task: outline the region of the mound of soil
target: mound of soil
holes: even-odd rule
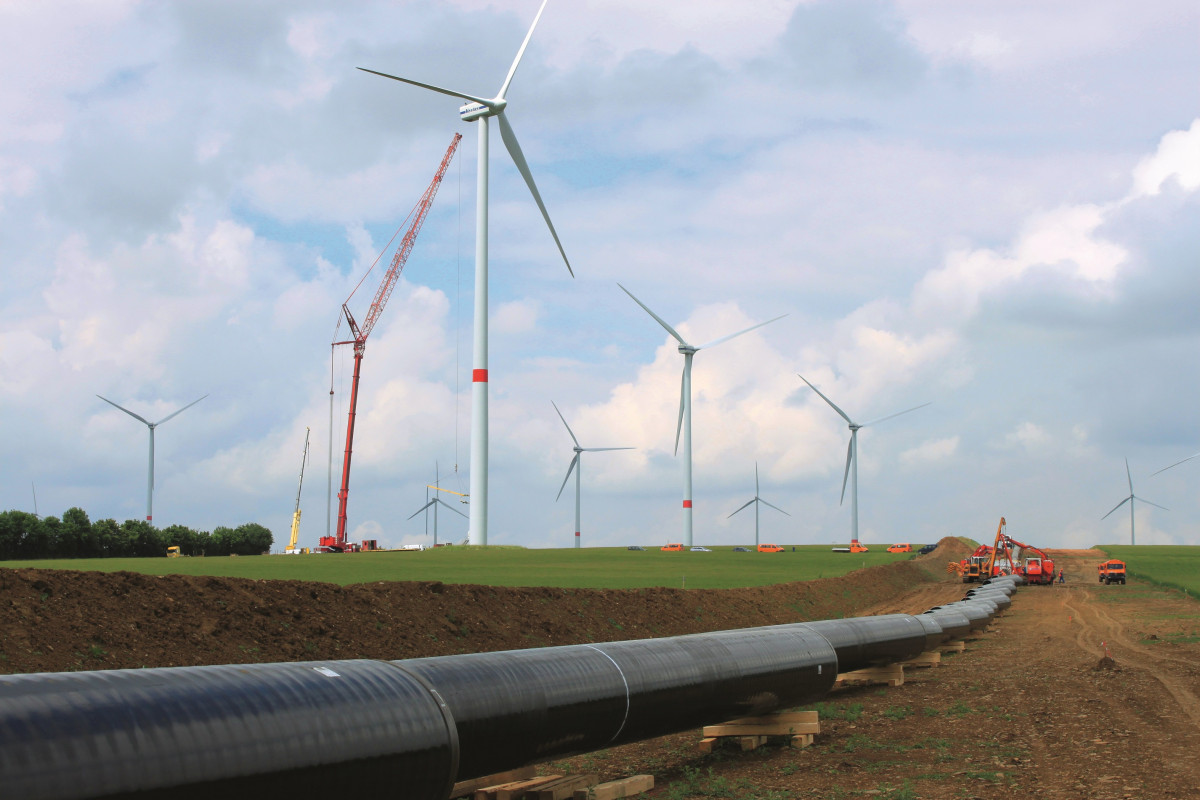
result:
[[[605,590],[499,587],[457,584],[384,582],[346,586],[308,582],[24,569],[0,571],[0,672],[34,672],[354,658],[393,659],[665,636],[856,615],[919,584],[942,578],[943,548],[915,560],[868,568],[839,578],[733,590],[689,590],[673,589]],[[958,540],[946,540],[947,552]]]

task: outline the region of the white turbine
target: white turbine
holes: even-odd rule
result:
[[[1136,545],[1134,519],[1134,500],[1138,500],[1164,510],[1170,510],[1162,506],[1152,502],[1136,496],[1133,489],[1132,480],[1127,457],[1125,461],[1130,494],[1101,518],[1105,519],[1127,502],[1130,503],[1131,545]],[[1175,466],[1183,461],[1170,466]],[[1169,469],[1169,467],[1163,469]]]
[[[472,417],[471,438],[469,543],[487,545],[488,483],[488,155],[488,118],[496,117],[504,144],[539,208],[569,271],[573,272],[505,112],[508,103],[506,95],[519,64],[548,0],[544,0],[496,96],[490,99],[359,67],[363,71],[469,101],[458,110],[463,121],[478,121],[478,142],[473,361]]]
[[[759,495],[759,479],[757,463],[755,465],[755,497],[730,514],[726,519],[730,518],[752,504],[755,504],[755,543],[756,547],[760,544],[759,537],[759,504],[764,504],[786,515],[791,516],[788,512],[762,499]]]
[[[666,330],[679,343],[678,352],[685,357],[682,375],[680,404],[675,451],[678,455],[681,432],[684,445],[683,472],[683,544],[690,547],[693,543],[692,462],[692,426],[691,379],[692,360],[695,353],[703,349],[710,348],[754,330],[786,316],[782,315],[697,347],[688,343],[669,325],[624,287],[618,283],[621,289],[627,294]]]
[[[556,499],[556,503],[560,497],[574,469],[576,475],[575,496],[575,526],[574,547],[577,549],[581,547],[580,501],[581,489],[581,453],[586,452],[594,452],[637,449],[632,447],[582,448],[556,404],[551,401],[574,443],[574,455]]]
[[[152,515],[154,480],[154,466],[155,444],[154,434],[156,428],[207,397],[206,395],[179,409],[173,413],[154,423],[102,396],[96,396],[147,425],[149,430],[149,454],[147,507],[146,522],[152,522]]]
[[[440,488],[440,470],[435,461],[435,485],[426,485],[426,492],[427,502],[410,516],[408,520],[432,507],[434,512],[434,546],[436,547],[438,543],[438,505],[443,506],[455,513],[466,518],[468,517],[457,509],[441,500],[436,492],[451,491]],[[435,492],[433,499],[428,499],[428,492],[432,488]],[[426,522],[426,532],[428,535],[428,526]]]
[[[844,503],[847,481],[849,479],[851,491],[851,522],[852,544],[859,543],[858,506],[858,474],[857,437],[858,431],[862,428],[909,413],[931,404],[927,402],[909,409],[882,417],[860,424],[856,423],[825,395],[800,374],[799,376],[805,383],[847,422],[851,435],[848,447],[846,464],[839,504]]]

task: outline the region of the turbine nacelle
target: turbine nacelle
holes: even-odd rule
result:
[[[467,122],[474,121],[484,118],[494,116],[502,113],[507,104],[507,100],[501,98],[488,103],[474,102],[468,103],[460,107],[459,111],[461,120]]]

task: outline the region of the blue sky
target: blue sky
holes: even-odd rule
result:
[[[491,180],[491,543],[564,548],[573,542],[571,489],[554,501],[572,454],[553,399],[585,446],[636,446],[634,451],[586,455],[583,476],[584,545],[654,544],[679,538],[681,475],[673,450],[681,358],[660,327],[618,290],[618,280],[688,337],[704,342],[782,313],[787,318],[695,357],[695,542],[704,545],[752,541],[751,516],[725,517],[752,496],[756,461],[765,498],[793,516],[763,510],[763,537],[797,543],[846,541],[850,508],[838,504],[848,431],[796,375],[804,374],[853,416],[869,419],[932,400],[933,405],[860,434],[860,527],[866,542],[931,541],[948,534],[988,538],[1003,514],[1017,539],[1057,547],[1128,540],[1128,513],[1099,518],[1126,495],[1125,457],[1138,494],[1171,510],[1137,507],[1138,542],[1200,544],[1200,459],[1151,478],[1152,472],[1200,450],[1196,373],[1200,293],[1200,11],[1193,2],[948,2],[896,0],[647,3],[551,0],[510,91],[508,113],[576,272],[571,280],[522,181],[494,135]],[[206,528],[257,521],[287,536],[306,426],[315,442],[305,481],[301,545],[325,533],[331,368],[335,393],[333,485],[338,484],[351,354],[329,355],[340,306],[427,185],[454,131],[466,137],[389,305],[366,348],[350,498],[351,536],[394,544],[429,541],[418,509],[438,463],[450,488],[467,491],[476,129],[457,120],[457,101],[358,72],[358,65],[489,96],[497,89],[537,7],[536,1],[153,3],[125,1],[2,5],[0,13],[0,398],[0,508],[32,509],[32,483],[43,515],[81,505],[94,517],[139,518],[145,510],[146,429],[96,398],[99,393],[154,420],[207,393],[208,398],[158,430],[154,522]],[[441,539],[465,539],[465,521],[442,516]],[[375,286],[373,277],[350,303],[361,319]]]

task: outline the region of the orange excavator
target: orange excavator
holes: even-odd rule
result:
[[[995,574],[1005,574],[994,571],[996,567],[995,551],[1002,543],[1006,521],[1001,517],[994,545],[981,544],[969,557],[956,562],[949,562],[945,570],[951,574],[956,574],[961,578],[963,583],[979,582]],[[1001,559],[1001,565],[1007,563],[1008,559]]]
[[[1029,584],[1048,585],[1054,583],[1055,573],[1055,566],[1053,560],[1041,549],[1015,540],[1006,536],[1007,544],[1012,548],[1020,548],[1020,555],[1016,560],[1016,572],[1023,575]]]

